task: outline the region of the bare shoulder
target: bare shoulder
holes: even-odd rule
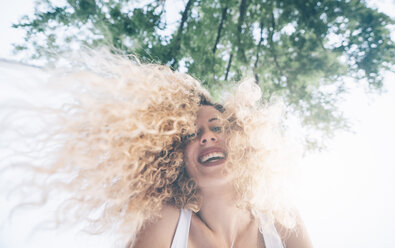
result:
[[[300,216],[301,215],[297,215],[296,220],[296,225],[294,229],[289,229],[276,222],[275,225],[278,232],[283,242],[287,248],[313,248],[313,246],[311,242],[306,228]]]
[[[180,210],[174,207],[169,205],[165,205],[161,211],[161,217],[154,221],[153,222],[145,223],[142,229],[136,237],[136,241],[133,247],[136,248],[152,248],[150,247],[166,248],[170,247],[174,236],[180,214]]]

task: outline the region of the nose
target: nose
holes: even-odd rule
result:
[[[217,138],[215,134],[214,133],[210,131],[207,131],[203,133],[200,139],[200,144],[203,145],[208,144],[206,143],[211,142],[216,143],[217,142]]]

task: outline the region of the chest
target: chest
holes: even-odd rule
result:
[[[265,248],[264,238],[262,234],[259,230],[257,223],[252,224],[250,227],[237,234],[237,236],[229,240],[225,237],[214,233],[206,227],[201,225],[198,223],[193,223],[192,219],[188,240],[188,248],[238,248],[242,247],[261,248]],[[232,240],[233,242],[233,247],[232,244]]]

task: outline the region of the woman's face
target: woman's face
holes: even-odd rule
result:
[[[196,128],[197,132],[191,140],[186,146],[184,152],[184,159],[189,176],[194,179],[200,187],[214,186],[220,184],[222,184],[229,181],[229,176],[226,176],[224,172],[224,167],[227,158],[226,143],[226,137],[218,117],[222,114],[212,106],[202,106],[197,113]]]

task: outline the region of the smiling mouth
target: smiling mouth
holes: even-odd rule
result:
[[[213,152],[211,152],[207,154],[205,154],[199,157],[199,162],[202,164],[206,165],[213,164],[217,162],[219,162],[219,163],[224,160],[225,160],[226,156],[225,153],[217,151]]]

